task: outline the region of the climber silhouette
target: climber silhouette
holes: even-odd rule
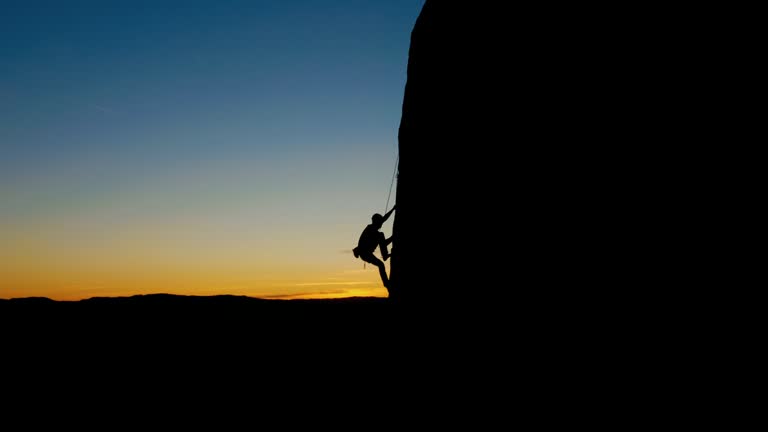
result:
[[[386,261],[389,257],[388,245],[392,242],[392,237],[386,239],[385,235],[379,230],[395,209],[394,207],[383,216],[377,213],[372,216],[372,223],[367,225],[361,234],[358,242],[358,246],[353,249],[353,253],[356,258],[358,257],[364,261],[373,264],[377,266],[383,283],[386,288],[389,288],[389,281],[384,262],[378,258],[373,254],[378,246],[381,252],[382,258]]]

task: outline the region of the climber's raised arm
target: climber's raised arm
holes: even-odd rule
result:
[[[396,208],[396,204],[395,206],[383,216],[383,221],[386,221],[395,210]]]

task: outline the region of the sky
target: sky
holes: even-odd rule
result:
[[[185,295],[242,295],[261,298],[387,297],[376,268],[354,257],[351,252],[372,214],[390,210],[396,199],[397,134],[402,108],[410,34],[424,0],[178,0],[67,0],[4,0],[0,5],[0,298],[42,297],[65,300],[161,293]],[[381,229],[389,237],[394,216]]]

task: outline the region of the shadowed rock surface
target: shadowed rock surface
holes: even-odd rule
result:
[[[563,186],[555,183],[566,173],[557,171],[565,126],[549,104],[557,81],[548,79],[560,71],[550,69],[547,51],[537,51],[549,46],[547,31],[529,33],[544,16],[517,6],[504,11],[491,4],[427,0],[412,31],[399,137],[400,160],[397,188],[397,211],[394,218],[391,275],[394,296],[413,304],[443,303],[446,308],[470,302],[493,304],[491,286],[504,292],[505,297],[529,295],[553,281],[562,281],[555,254],[564,254],[563,240],[553,233],[562,231],[564,211],[571,212]]]
[[[671,252],[657,247],[677,237],[668,231],[678,225],[674,190],[665,188],[667,156],[676,156],[679,146],[666,137],[668,122],[659,114],[670,115],[670,107],[659,105],[668,77],[647,71],[672,65],[658,40],[641,36],[632,20],[602,20],[606,13],[624,16],[622,11],[579,6],[550,7],[513,5],[507,9],[488,3],[427,0],[413,28],[399,134],[399,168],[391,270],[392,297],[433,310],[460,310],[471,302],[483,309],[497,305],[501,296],[510,318],[525,320],[543,317],[554,326],[584,324],[597,315],[608,321],[621,318],[626,308],[657,286],[670,266],[658,257]]]

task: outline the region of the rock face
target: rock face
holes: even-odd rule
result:
[[[541,285],[559,286],[564,275],[574,276],[564,265],[567,256],[578,243],[570,243],[564,236],[583,231],[561,229],[576,220],[572,215],[585,195],[572,193],[574,142],[567,136],[575,131],[572,101],[578,100],[569,96],[583,88],[572,84],[579,74],[567,68],[573,51],[563,44],[565,32],[558,33],[550,12],[516,6],[512,11],[491,3],[427,0],[412,30],[399,136],[399,166],[393,236],[390,296],[411,303],[422,303],[483,301],[501,295],[522,297],[542,294]]]
[[[640,250],[656,232],[638,212],[656,208],[660,188],[650,187],[647,169],[658,161],[647,153],[648,134],[661,130],[647,104],[650,97],[661,97],[650,80],[633,65],[639,58],[654,67],[659,61],[631,47],[632,35],[608,27],[594,11],[515,6],[511,11],[491,3],[427,0],[412,30],[399,136],[399,166],[393,232],[390,296],[412,303],[493,298],[500,295],[514,296],[514,304],[571,310],[574,301],[590,305],[619,282],[633,283],[636,275],[646,274],[649,255]]]
[[[488,42],[473,24],[473,7],[467,2],[446,2],[427,0],[413,28],[399,134],[399,164],[397,182],[397,210],[394,216],[390,297],[417,302],[463,295],[482,278],[477,269],[491,252],[482,249],[492,243],[487,237],[492,230],[504,229],[494,211],[507,198],[486,195],[496,190],[498,172],[492,162],[506,145],[486,127],[498,108],[485,105],[497,82],[491,76],[494,72],[486,57],[481,56],[483,44]]]
[[[702,178],[685,167],[697,163],[685,157],[695,130],[684,117],[700,111],[701,91],[688,98],[682,72],[699,73],[684,64],[683,45],[659,25],[659,17],[670,19],[666,9],[647,8],[645,14],[633,5],[554,5],[544,2],[526,8],[501,2],[427,0],[413,30],[399,136],[400,161],[393,229],[390,296],[413,308],[418,323],[410,333],[425,346],[442,335],[452,349],[439,350],[438,364],[462,351],[481,361],[473,370],[524,370],[519,376],[552,376],[554,387],[568,381],[570,388],[613,388],[615,377],[637,369],[643,382],[666,374],[652,366],[655,357],[688,359],[675,350],[690,350],[685,341],[698,320],[679,311],[698,308],[686,287],[712,286],[683,279],[708,274],[687,266],[691,248],[708,239],[704,233],[697,240],[686,237],[704,213],[693,212],[691,194],[702,193]],[[509,346],[512,354],[495,368],[487,359],[504,358],[496,349]],[[540,382],[531,382],[530,389],[544,388]],[[576,377],[590,377],[588,386]]]

